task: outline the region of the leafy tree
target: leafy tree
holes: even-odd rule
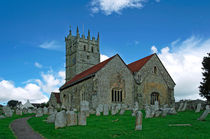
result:
[[[7,105],[10,107],[16,107],[18,103],[19,104],[20,103],[16,100],[11,100],[9,101],[8,101]]]
[[[202,82],[200,82],[201,85],[199,87],[200,93],[199,93],[201,97],[202,97],[206,98],[208,103],[210,103],[210,53],[207,53],[208,56],[204,57],[203,60],[202,65],[203,65],[202,69],[203,71],[202,75],[203,74]]]

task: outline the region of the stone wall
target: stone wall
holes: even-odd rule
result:
[[[159,60],[155,54],[142,68],[139,72],[135,73],[134,78],[140,80],[140,81],[139,85],[137,82],[135,85],[135,101],[138,101],[141,109],[145,103],[146,104],[150,104],[151,94],[153,92],[158,92],[159,94],[159,101],[160,105],[166,104],[173,105],[174,105],[175,100],[174,99],[174,88],[175,84],[174,83],[170,77],[168,73],[163,66]],[[154,67],[156,67],[156,74],[154,71]]]
[[[62,104],[65,108],[69,109],[74,108],[79,109],[81,99],[82,100],[88,100],[86,101],[91,102],[92,98],[93,90],[93,79],[91,78],[86,80],[85,80],[75,85],[61,91],[61,98]],[[91,108],[92,107],[92,103],[90,103]]]
[[[124,63],[118,55],[117,55],[106,65],[101,70],[97,72],[95,77],[94,78],[94,90],[96,93],[96,100],[95,104],[96,106],[99,104],[117,104],[114,102],[112,102],[112,89],[118,88],[116,89],[122,89],[122,103],[124,103],[131,106],[134,104],[134,89],[133,91],[134,86],[134,82],[133,77],[131,72]]]

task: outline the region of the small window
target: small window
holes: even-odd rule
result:
[[[112,89],[112,95],[111,93],[112,100],[111,98],[112,102],[122,102],[122,90],[118,89]]]
[[[84,45],[84,51],[86,51],[86,45]]]
[[[87,59],[89,59],[89,56],[87,56]]]
[[[93,47],[91,47],[91,51],[94,52]]]
[[[154,74],[157,74],[157,67],[155,65],[154,70]]]

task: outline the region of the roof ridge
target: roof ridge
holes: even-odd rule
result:
[[[74,76],[71,80],[67,82],[61,87],[60,86],[60,90],[61,90],[68,86],[69,85],[73,84],[74,83],[79,80],[84,78],[87,77],[87,76],[95,73],[101,69],[112,59],[114,59],[112,58],[116,56],[119,54],[117,54],[113,56],[93,66],[78,74]]]

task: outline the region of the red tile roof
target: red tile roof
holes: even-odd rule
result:
[[[116,56],[117,55],[113,56],[110,58],[96,65],[95,65],[88,69],[80,73],[75,76],[69,81],[64,84],[60,89],[61,90],[68,86],[69,85],[73,83],[82,79],[83,79],[89,75],[96,73],[98,71],[106,65],[112,58]]]
[[[60,93],[58,93],[52,92],[56,98],[56,102],[60,104],[61,104],[60,95]]]
[[[138,71],[145,65],[154,54],[153,54],[151,55],[150,55],[146,57],[134,62],[127,65],[129,69],[133,72],[137,72]]]

